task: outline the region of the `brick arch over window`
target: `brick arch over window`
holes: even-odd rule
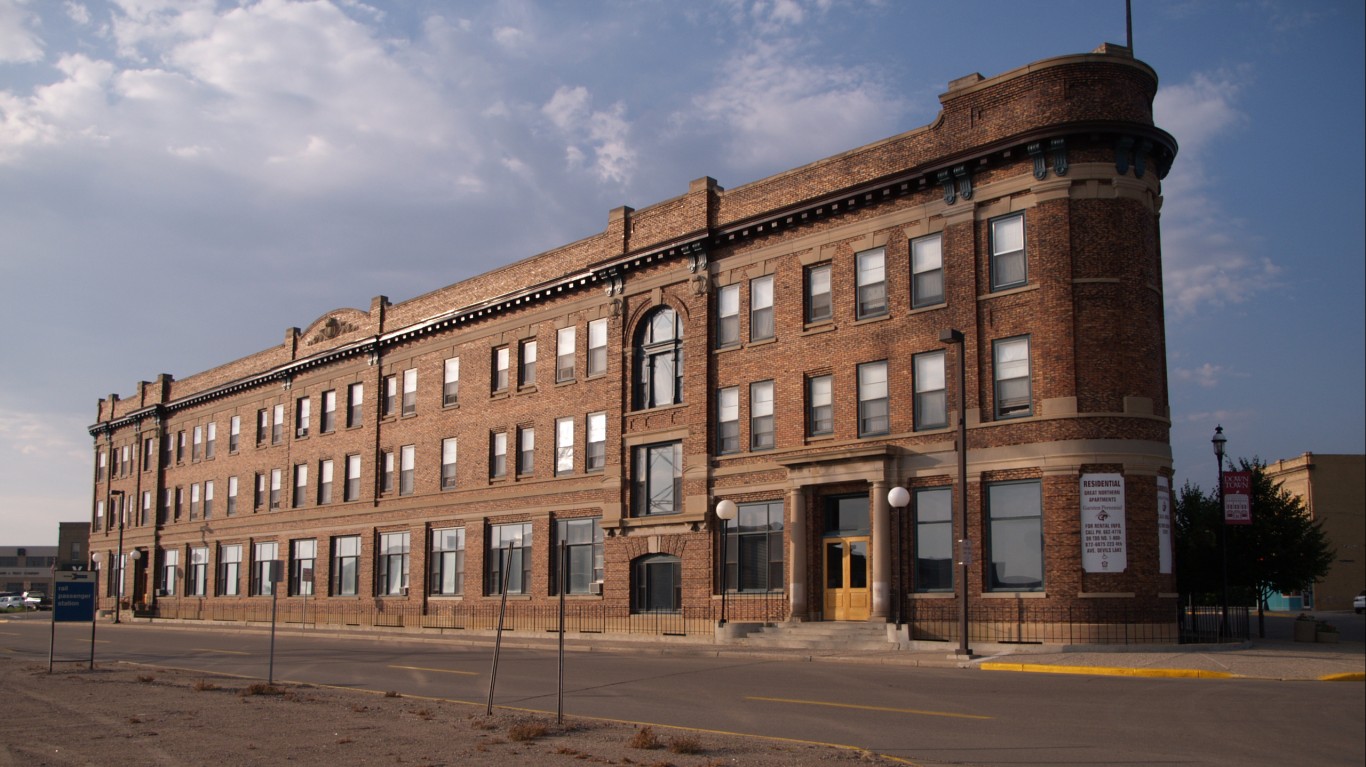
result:
[[[640,318],[633,334],[633,360],[634,388],[633,405],[635,409],[646,409],[682,403],[683,359],[683,317],[669,305],[654,307]]]

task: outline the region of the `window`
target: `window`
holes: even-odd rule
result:
[[[218,557],[217,596],[236,596],[240,594],[240,570],[242,558],[242,545],[224,545],[219,547]]]
[[[492,391],[496,393],[506,391],[509,386],[510,352],[507,346],[494,349],[493,358]]]
[[[293,470],[293,492],[291,502],[292,508],[298,508],[303,506],[307,495],[308,483],[308,468],[307,464],[296,464]]]
[[[806,323],[812,323],[826,321],[832,319],[831,267],[828,263],[808,268],[806,272]]]
[[[270,411],[266,409],[260,409],[257,414],[257,426],[256,443],[257,447],[261,447],[266,443],[270,430]]]
[[[153,460],[155,456],[155,444],[153,438],[146,438],[143,442],[142,471],[150,471],[153,467]]]
[[[394,490],[395,457],[393,451],[384,451],[382,454],[382,468],[381,493],[386,494],[392,493]]]
[[[361,426],[363,397],[364,388],[363,383],[353,383],[348,386],[347,419],[346,427],[351,428]]]
[[[360,536],[340,536],[332,538],[331,575],[331,596],[358,596],[360,541]]]
[[[533,340],[521,342],[520,349],[520,362],[518,383],[519,387],[535,386],[536,378],[537,342]]]
[[[398,407],[398,378],[394,375],[384,376],[382,383],[383,385],[383,396],[381,410],[381,417],[390,417],[396,414]]]
[[[561,550],[560,542],[564,542],[565,562],[565,594],[589,594],[594,592],[594,584],[601,584],[603,577],[603,533],[597,518],[556,520],[556,543],[552,550],[553,573],[551,582],[558,584],[561,573],[558,555]]]
[[[226,506],[225,512],[228,517],[234,516],[236,513],[238,492],[238,480],[237,476],[230,476],[228,479]]]
[[[774,382],[770,380],[752,383],[750,387],[750,450],[772,449],[775,445],[774,396]]]
[[[317,549],[317,541],[313,539],[301,539],[290,541],[291,551],[289,593],[292,596],[310,596],[314,594],[314,574]]]
[[[399,475],[399,496],[414,494],[415,478],[415,445],[405,445],[400,448]]]
[[[861,252],[856,255],[856,270],[857,302],[856,315],[859,319],[886,314],[887,309],[885,273],[885,251],[882,247]]]
[[[588,342],[587,375],[592,376],[604,374],[607,369],[607,319],[598,319],[588,322]]]
[[[535,436],[535,429],[527,426],[518,429],[518,443],[519,447],[517,470],[518,475],[529,475],[534,474]]]
[[[195,547],[190,550],[189,567],[187,573],[187,596],[206,596],[207,592],[208,547]]]
[[[587,440],[585,471],[601,471],[605,466],[606,440],[606,414],[602,412],[588,414],[587,420]]]
[[[158,520],[159,524],[167,524],[172,518],[172,501],[173,491],[170,489],[164,489],[160,491],[160,506]],[[94,528],[99,529],[99,521],[98,519]],[[102,514],[102,505],[100,509]]]
[[[486,564],[486,595],[496,595],[504,593],[504,579],[506,575],[506,593],[511,594],[529,594],[531,567],[532,527],[530,523],[494,525],[489,528],[488,547],[485,558]]]
[[[914,375],[914,428],[918,430],[940,428],[948,426],[945,374],[945,351],[916,354],[913,359]]]
[[[334,462],[330,458],[320,461],[319,468],[318,504],[322,505],[331,503],[333,498],[333,484]]]
[[[441,465],[441,490],[455,490],[457,473],[457,438],[447,438],[442,440]]]
[[[1019,213],[992,220],[990,224],[991,250],[991,272],[992,290],[1000,290],[1027,284],[1027,266],[1025,250],[1024,214]]]
[[[204,491],[203,518],[207,520],[212,517],[212,513],[214,497],[214,481],[210,480],[204,483]],[[144,494],[144,513],[150,506],[150,494]]]
[[[451,406],[458,404],[460,361],[458,357],[445,359],[443,374],[443,406]]]
[[[807,426],[809,435],[833,434],[833,397],[832,393],[833,377],[829,375],[821,375],[808,378],[807,385],[808,389]]]
[[[152,491],[144,491],[142,494],[142,502],[138,524],[141,525],[147,525],[150,520],[152,501]],[[209,481],[210,491],[213,483]],[[206,506],[206,519],[208,514],[208,510]]]
[[[506,432],[495,432],[491,434],[490,449],[490,477],[499,478],[506,476],[507,438]]]
[[[571,326],[557,330],[556,353],[556,382],[572,381],[575,377],[576,328]]]
[[[191,494],[189,514],[189,519],[192,521],[198,519],[200,515],[201,495],[201,486],[198,482],[191,485]]]
[[[275,582],[278,576],[278,544],[274,542],[261,542],[255,544],[253,554],[253,563],[250,590],[251,596],[272,596],[275,592]]]
[[[888,433],[890,428],[887,371],[887,363],[883,361],[858,365],[858,388],[859,436],[865,436]]]
[[[229,453],[235,453],[239,450],[240,442],[241,417],[235,415],[230,418],[229,441]]]
[[[918,489],[914,492],[915,568],[913,576],[913,589],[920,592],[953,591],[953,571],[952,488],[948,487]]]
[[[410,534],[406,532],[380,533],[377,569],[377,591],[379,595],[397,596],[406,594],[408,587],[408,573],[410,542]]]
[[[912,308],[918,308],[944,303],[944,289],[942,263],[942,239],[940,234],[936,234],[911,241],[912,283]]]
[[[346,456],[344,501],[356,501],[360,496],[361,455],[357,454]]]
[[[216,447],[216,422],[212,421],[206,424],[205,459],[212,459],[215,457]]]
[[[261,473],[256,473],[254,485],[254,508],[258,509],[263,505],[266,495],[266,476]]]
[[[562,475],[571,474],[574,469],[574,431],[575,423],[572,417],[556,419],[556,450],[555,475]]]
[[[1023,336],[1018,338],[996,341],[993,349],[994,357],[996,412],[997,417],[1029,416],[1032,412],[1029,336]]]
[[[734,453],[739,451],[739,393],[738,387],[728,387],[718,391],[717,402],[717,453],[722,454]]]
[[[774,336],[774,278],[769,275],[753,279],[750,284],[750,341],[767,340]]]
[[[283,436],[285,419],[285,408],[283,404],[278,404],[273,407],[271,429],[271,444],[281,444],[283,440]]]
[[[681,559],[670,555],[656,554],[641,557],[633,561],[631,573],[632,581],[632,593],[631,608],[633,613],[678,613],[681,608]]]
[[[739,504],[736,519],[726,525],[727,544],[723,586],[730,591],[750,592],[761,591],[782,591],[784,584],[783,505],[781,501]]]
[[[450,596],[463,595],[463,586],[465,543],[464,529],[460,528],[432,529],[429,587],[431,595]]]
[[[186,445],[186,433],[182,430],[177,432],[176,439],[176,452],[175,457],[176,463],[183,463]],[[126,474],[127,465],[127,448],[122,448],[119,453],[124,457],[120,460],[119,471],[120,475]]]
[[[309,436],[311,421],[311,399],[308,397],[303,397],[296,400],[296,437],[300,438]]]
[[[280,509],[282,489],[282,470],[277,468],[271,470],[270,476],[269,509]]]
[[[96,481],[104,481],[107,465],[107,454],[103,451],[98,452]]]
[[[723,347],[737,345],[740,339],[740,324],[739,320],[740,298],[740,284],[734,284],[721,287],[718,292],[716,343],[717,347]]]
[[[682,448],[681,441],[636,447],[634,451],[635,461],[632,490],[632,515],[637,517],[680,513],[682,509]]]
[[[990,566],[988,589],[1010,591],[1041,591],[1044,585],[1041,483],[1037,479],[1027,481],[994,483],[987,486],[988,541]]]
[[[194,426],[192,432],[192,438],[191,457],[192,463],[200,460],[203,450],[203,426]]]
[[[337,399],[335,390],[323,391],[322,397],[323,409],[321,418],[320,429],[323,434],[334,432],[336,427],[336,411]]]
[[[167,549],[162,552],[162,573],[158,587],[163,596],[174,596],[177,592],[177,585],[179,578],[179,551],[175,549]]]
[[[658,307],[643,320],[637,333],[636,354],[636,382],[635,405],[638,410],[682,403],[682,325],[677,315],[670,307]]]
[[[402,407],[401,415],[406,416],[414,415],[416,410],[417,390],[417,368],[411,368],[404,371],[403,376],[403,384]]]

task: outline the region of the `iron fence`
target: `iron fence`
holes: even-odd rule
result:
[[[1211,616],[1206,608],[1192,608],[1173,614],[1168,611],[1123,604],[1052,607],[1033,606],[1026,599],[999,604],[970,604],[968,612],[968,642],[1035,644],[1171,644],[1227,641],[1247,637],[1248,608],[1229,608],[1228,627],[1221,631],[1221,615],[1217,607]],[[960,635],[959,607],[955,600],[911,600],[907,608],[909,636],[911,640],[957,642]]]

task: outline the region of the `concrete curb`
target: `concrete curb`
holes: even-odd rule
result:
[[[1234,679],[1244,677],[1228,672],[1187,669],[1135,668],[1094,666],[1076,666],[1018,663],[996,662],[985,662],[978,665],[981,670],[1065,674],[1165,678]]]

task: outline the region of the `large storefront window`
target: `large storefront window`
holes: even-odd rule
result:
[[[995,483],[987,486],[989,551],[990,555],[989,589],[999,591],[1039,591],[1044,587],[1041,484],[1037,479],[1027,481]]]
[[[952,487],[918,489],[915,493],[914,499],[915,529],[915,566],[913,586],[917,592],[953,591],[952,556]]]
[[[783,506],[780,501],[739,504],[736,519],[727,525],[727,539],[724,583],[727,590],[744,592],[781,591],[784,585]]]
[[[485,555],[486,567],[486,595],[502,595],[504,588],[503,577],[506,572],[506,588],[508,594],[525,594],[530,592],[532,528],[530,523],[495,525],[490,528],[488,539],[488,549]]]

